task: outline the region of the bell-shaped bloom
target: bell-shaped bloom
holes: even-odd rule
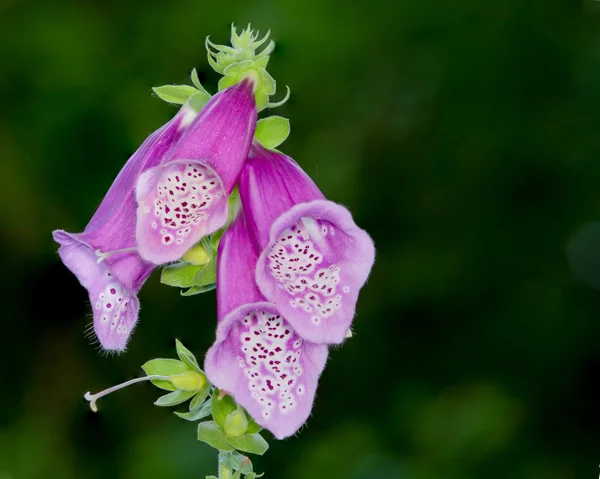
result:
[[[136,190],[138,205],[138,219],[136,237],[140,255],[145,259],[155,264],[161,264],[179,259],[184,253],[204,236],[222,227],[228,219],[228,196],[236,184],[250,147],[255,128],[257,114],[253,91],[253,82],[248,78],[214,95],[195,119],[167,162],[144,173],[139,179]]]
[[[137,322],[139,307],[137,293],[155,266],[142,259],[135,250],[135,234],[136,214],[135,185],[140,175],[147,169],[158,165],[167,158],[196,114],[188,105],[184,105],[172,120],[149,136],[126,163],[113,183],[96,212],[82,233],[70,233],[60,230],[53,231],[53,237],[60,245],[58,252],[63,262],[75,275],[88,292],[93,312],[93,327],[102,347],[107,350],[124,350],[131,332]]]
[[[360,289],[366,281],[374,261],[374,245],[367,233],[355,225],[349,210],[326,199],[315,184],[294,160],[276,151],[269,151],[255,142],[239,181],[240,195],[250,231],[260,252],[256,270],[256,281],[262,294],[273,303],[301,337],[316,343],[342,343],[352,322]]]
[[[328,345],[311,343],[300,336],[273,303],[267,302],[256,287],[254,279],[257,253],[251,240],[242,213],[224,233],[219,246],[217,272],[218,325],[215,344],[208,351],[205,360],[205,371],[209,379],[214,385],[230,394],[247,410],[257,423],[271,431],[279,440],[295,433],[306,421],[311,411],[319,376],[323,370],[328,356]]]

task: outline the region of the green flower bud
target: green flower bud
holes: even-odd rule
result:
[[[211,261],[211,255],[207,252],[205,247],[201,244],[197,244],[191,248],[183,255],[182,259],[187,262],[194,265],[204,265]]]
[[[246,433],[248,426],[248,420],[246,416],[242,410],[238,409],[229,414],[226,418],[224,424],[224,431],[227,436],[232,437],[238,437]]]
[[[185,391],[196,391],[202,388],[206,383],[206,377],[202,374],[192,370],[190,370],[179,374],[170,376],[169,380],[177,389]]]

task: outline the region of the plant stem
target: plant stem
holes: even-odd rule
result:
[[[221,456],[222,458],[223,452],[219,450],[219,457],[218,474],[218,478],[221,479],[232,479],[232,472],[231,468],[230,468],[221,461]]]

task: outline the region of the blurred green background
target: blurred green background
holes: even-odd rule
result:
[[[268,453],[254,462],[269,478],[311,479],[596,478],[600,459],[600,292],[573,280],[564,251],[582,224],[600,218],[600,2],[590,1],[371,0],[354,4],[346,1],[161,2],[1,0],[0,7],[0,262],[2,269],[0,340],[0,479],[201,478],[216,471],[215,451],[195,440],[194,426],[151,404],[160,392],[149,385],[138,385],[99,402],[100,414],[92,414],[82,396],[141,374],[139,366],[152,357],[173,357],[175,336],[201,357],[214,339],[215,294],[183,298],[153,275],[141,292],[141,318],[126,354],[105,357],[83,335],[91,317],[86,292],[59,261],[50,232],[56,228],[81,232],[121,166],[147,135],[168,120],[177,110],[151,95],[151,86],[189,82],[189,71],[197,66],[203,83],[214,92],[218,77],[207,65],[203,44],[206,34],[220,44],[228,40],[230,22],[270,31],[277,44],[269,69],[281,86],[290,85],[293,97],[275,113],[292,118],[292,135],[281,148],[301,163],[329,198],[350,207],[358,224],[370,232],[378,249],[376,265],[359,301],[354,338],[332,351],[320,385],[312,417],[297,437],[273,443]]]

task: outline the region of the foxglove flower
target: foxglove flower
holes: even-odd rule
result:
[[[146,171],[139,179],[136,190],[138,204],[136,237],[140,255],[145,259],[155,264],[161,264],[179,259],[184,253],[204,236],[215,231],[224,225],[228,216],[228,196],[234,188],[248,153],[255,128],[257,114],[253,90],[254,82],[247,78],[216,94],[205,106],[176,147],[168,161],[158,167]]]
[[[324,368],[329,353],[325,344],[314,344],[301,338],[275,305],[265,300],[256,287],[254,277],[257,253],[251,240],[241,213],[221,239],[218,254],[217,292],[219,321],[216,340],[207,353],[205,361],[205,371],[210,381],[217,387],[231,394],[250,414],[260,425],[268,429],[279,439],[292,435],[302,426],[310,414],[319,376]]]
[[[353,318],[360,288],[366,281],[374,261],[374,245],[367,233],[355,225],[349,210],[326,199],[312,180],[292,159],[278,152],[267,150],[255,142],[239,182],[240,195],[250,231],[260,252],[256,270],[256,281],[262,294],[273,303],[302,338],[317,343],[339,343],[343,341]]]
[[[137,322],[139,307],[137,293],[155,266],[142,259],[136,251],[135,244],[136,205],[134,189],[140,174],[149,168],[157,166],[166,159],[196,114],[186,103],[172,120],[149,136],[127,162],[115,180],[98,209],[82,233],[71,233],[60,230],[53,231],[53,237],[60,245],[58,252],[63,262],[75,275],[88,292],[93,311],[93,327],[102,347],[107,350],[124,350],[131,332]]]

